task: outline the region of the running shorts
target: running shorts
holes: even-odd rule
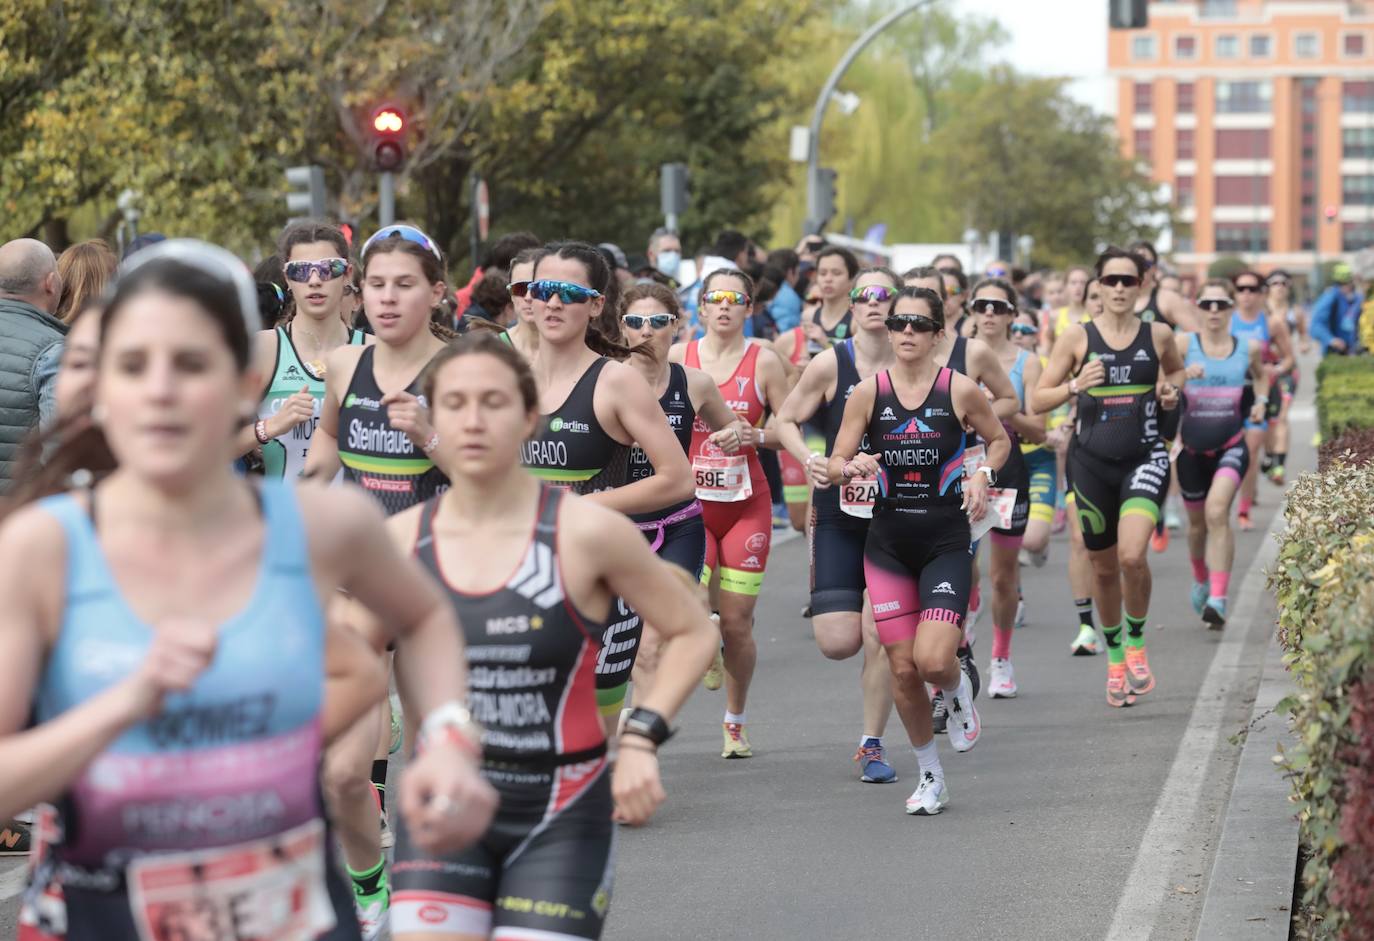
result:
[[[772,510],[768,492],[756,486],[753,495],[747,500],[732,503],[710,502],[703,501],[703,519],[706,529],[706,561],[702,576],[703,583],[709,584],[714,570],[719,566],[721,590],[757,597],[760,591],[771,544]]]
[[[864,552],[864,570],[879,639],[883,645],[908,642],[915,637],[920,622],[940,621],[959,631],[967,611],[971,585],[970,530],[964,510],[954,507],[928,511],[921,516],[896,512],[878,512],[870,526]]]
[[[1177,436],[1184,410],[1181,401],[1174,409],[1167,409],[1159,408],[1157,413],[1159,434],[1162,439],[1167,442],[1172,442]]]
[[[602,716],[617,716],[624,704],[643,630],[643,618],[622,598],[616,597],[611,608],[609,622],[604,631],[595,674],[595,682],[598,708]]]
[[[1225,476],[1233,478],[1238,488],[1246,473],[1250,462],[1249,450],[1242,438],[1223,449],[1212,452],[1200,452],[1183,449],[1176,458],[1175,467],[1181,496],[1185,504],[1193,509],[1200,508],[1205,502],[1214,479]]]
[[[1278,387],[1282,396],[1286,400],[1291,400],[1296,393],[1299,381],[1299,371],[1295,368],[1289,372],[1278,377],[1277,382]]]
[[[1075,498],[1075,509],[1086,548],[1093,552],[1111,548],[1117,544],[1119,519],[1135,515],[1148,517],[1153,525],[1158,523],[1162,504],[1168,488],[1170,469],[1168,452],[1162,440],[1157,440],[1152,449],[1145,457],[1124,462],[1106,461],[1094,456],[1075,444],[1070,446],[1066,464],[1067,477]]]
[[[1282,388],[1282,377],[1280,377],[1271,389],[1265,413],[1266,421],[1273,422],[1279,415],[1284,401],[1291,398],[1291,393],[1284,392]]]
[[[823,507],[813,504],[811,516],[810,549],[810,604],[813,615],[837,613],[857,613],[861,611],[865,586],[864,553],[870,521],[851,516],[833,507]]]
[[[1029,519],[1052,523],[1058,495],[1058,477],[1056,456],[1054,451],[1046,448],[1041,448],[1024,455],[1029,481],[1028,489],[1030,502]]]
[[[783,498],[785,503],[790,504],[806,503],[809,497],[809,489],[804,466],[799,462],[788,452],[782,451],[779,456],[783,486]]]
[[[490,828],[476,844],[460,852],[433,858],[412,845],[402,817],[397,818],[390,915],[391,933],[494,935],[553,940],[599,939],[610,900],[614,835],[608,763],[603,759],[540,770],[534,766],[485,764],[482,775],[499,791],[500,805]]]
[[[998,483],[1005,487],[1015,487],[1016,497],[1013,509],[1011,526],[1006,529],[994,528],[991,533],[1013,540],[1019,540],[1024,534],[1028,523],[1031,500],[1029,489],[1029,479],[1027,466],[1019,451],[1010,457],[1003,468],[1009,472],[1007,478]]]

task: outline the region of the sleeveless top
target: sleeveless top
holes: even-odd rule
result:
[[[823,412],[816,416],[822,420],[825,443],[825,455],[833,454],[836,440],[842,424],[846,404],[854,389],[861,381],[856,362],[853,338],[833,345],[836,362],[836,393],[833,399],[822,406]],[[812,491],[812,501],[815,506],[839,512],[839,488],[833,486],[822,490],[818,489]],[[861,451],[872,453],[869,439],[866,433],[859,446]]]
[[[561,405],[550,414],[541,415],[538,436],[522,444],[522,463],[539,479],[568,488],[580,494],[612,489],[627,482],[629,447],[612,438],[601,426],[595,414],[594,399],[598,379],[609,359],[601,356],[589,366]]]
[[[258,419],[267,419],[276,415],[287,398],[306,389],[315,400],[313,418],[308,422],[300,422],[285,434],[262,445],[266,476],[291,480],[299,476],[304,467],[313,433],[318,424],[321,406],[325,393],[325,377],[314,373],[300,357],[287,327],[278,326],[275,331],[277,335],[277,350],[275,367],[258,411]],[[346,345],[362,345],[366,335],[361,330],[353,329]]]
[[[947,367],[955,372],[967,375],[967,337],[956,335],[946,363]]]
[[[317,778],[322,754],[321,714],[324,684],[325,620],[311,572],[304,526],[291,485],[268,480],[258,487],[265,530],[259,572],[249,603],[220,626],[214,660],[187,692],[168,695],[158,714],[125,730],[81,772],[62,802],[66,841],[57,848],[58,857],[82,867],[120,873],[132,855],[215,848],[273,836],[322,817]],[[66,493],[38,503],[62,524],[67,544],[66,593],[62,626],[36,690],[36,721],[49,722],[135,673],[149,649],[153,633],[125,601],[108,565],[87,509]]]
[[[1075,443],[1096,457],[1110,461],[1118,461],[1145,456],[1160,438],[1156,389],[1159,376],[1159,361],[1153,344],[1151,323],[1140,321],[1135,338],[1125,350],[1116,350],[1108,345],[1095,323],[1086,324],[1087,352],[1085,362],[1097,359],[1104,363],[1105,384],[1079,392]]]
[[[686,370],[681,364],[669,363],[669,380],[664,393],[658,401],[668,421],[669,426],[685,454],[690,454],[693,430],[696,414],[690,398]],[[628,483],[654,476],[655,470],[647,455],[637,444],[629,450],[627,476]],[[664,509],[640,514],[630,514],[630,518],[638,522],[651,522],[668,517],[693,503],[696,498],[691,498]]]
[[[595,681],[599,640],[605,625],[579,613],[563,590],[557,539],[559,510],[564,493],[559,487],[542,484],[535,527],[522,560],[504,585],[485,594],[457,591],[447,581],[434,545],[433,520],[440,499],[431,499],[423,509],[414,555],[442,583],[463,628],[469,676],[469,707],[475,720],[483,726],[482,750],[486,760],[562,764],[594,759],[605,753],[605,738],[597,707]]]
[[[962,502],[964,431],[955,411],[951,393],[953,370],[947,366],[939,371],[926,398],[918,407],[910,409],[900,402],[891,381],[890,370],[876,375],[877,391],[868,426],[868,438],[880,456],[878,513],[924,514],[936,508],[959,509]]]
[[[338,421],[340,458],[343,465],[344,479],[359,484],[376,498],[389,516],[424,501],[448,488],[448,479],[407,435],[390,425],[386,408],[380,403],[384,395],[374,378],[373,363],[376,345],[366,347],[360,357],[340,409]],[[404,390],[418,398],[421,405],[427,407],[417,376]]]
[[[1233,310],[1230,325],[1230,333],[1241,341],[1256,340],[1261,344],[1262,359],[1270,362],[1272,338],[1268,322],[1268,313],[1262,311],[1259,317],[1254,321],[1249,321],[1240,316],[1239,311]],[[1242,342],[1241,347],[1247,347],[1248,343]]]
[[[821,326],[832,342],[843,340],[852,336],[853,330],[852,322],[853,318],[852,309],[846,309],[844,315],[832,328],[826,329],[823,324],[822,311],[818,308],[812,315],[812,322]]]
[[[732,375],[718,387],[727,406],[752,426],[761,427],[767,406],[757,385],[757,362],[761,347],[754,343],[747,343],[744,353]],[[718,456],[723,452],[708,441],[711,431],[698,415],[694,422],[690,456],[694,458],[699,455]],[[756,495],[769,493],[767,482],[754,445],[748,445],[735,453],[747,455],[753,490]],[[699,340],[693,340],[687,346],[684,357],[686,366],[702,369],[699,351]]]
[[[1162,322],[1174,330],[1174,325],[1163,316],[1158,307],[1158,297],[1159,289],[1157,285],[1151,291],[1146,306],[1136,316],[1144,323]]]
[[[1191,334],[1185,361],[1186,366],[1200,365],[1205,369],[1202,377],[1189,379],[1184,388],[1184,412],[1181,425],[1181,438],[1184,446],[1194,452],[1211,452],[1223,449],[1241,438],[1245,419],[1253,393],[1249,378],[1249,343],[1245,338],[1233,337],[1233,349],[1227,357],[1220,359],[1209,357],[1202,348],[1200,335]]]

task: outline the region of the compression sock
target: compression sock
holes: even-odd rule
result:
[[[1127,629],[1126,645],[1132,647],[1141,648],[1145,646],[1145,641],[1143,631],[1147,618],[1137,618],[1125,613],[1125,625]]]
[[[1273,455],[1266,454],[1264,458],[1262,459],[1260,467],[1261,472],[1266,473],[1271,469],[1275,462]]]
[[[1230,575],[1229,571],[1215,571],[1210,574],[1210,597],[1224,599],[1228,596]]]
[[[1118,624],[1111,627],[1104,626],[1102,632],[1106,641],[1109,664],[1119,664],[1125,662],[1124,648],[1121,642],[1121,634],[1124,624]]]
[[[1273,466],[1281,468],[1284,467],[1287,454],[1288,453],[1285,452],[1281,453],[1277,453],[1273,455]]]
[[[385,904],[389,897],[389,887],[385,871],[385,856],[383,855],[374,867],[363,872],[359,872],[348,866],[348,872],[352,882],[355,897],[365,907],[380,899]]]
[[[1250,514],[1253,503],[1252,499],[1242,497],[1239,499],[1238,512],[1240,516],[1249,516]]]
[[[388,767],[388,759],[379,759],[373,761],[370,775],[372,783],[380,790],[384,791],[387,779]]]
[[[991,653],[992,659],[1009,659],[1012,642],[1012,629],[994,625],[994,632]]]
[[[1195,583],[1200,584],[1205,584],[1208,582],[1209,572],[1204,558],[1190,558]]]
[[[1081,624],[1091,629],[1095,628],[1093,613],[1093,602],[1091,597],[1086,598],[1078,598],[1074,599],[1074,604]]]
[[[944,781],[943,769],[938,754],[936,741],[933,737],[929,742],[921,746],[913,746],[921,774],[928,772],[938,781]]]

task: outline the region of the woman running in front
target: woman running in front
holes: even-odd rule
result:
[[[1264,362],[1261,342],[1232,334],[1233,285],[1228,281],[1213,278],[1205,284],[1196,304],[1204,311],[1203,330],[1197,334],[1181,334],[1176,337],[1177,350],[1184,359],[1188,381],[1181,430],[1182,449],[1175,462],[1180,489],[1189,518],[1188,544],[1194,579],[1192,598],[1194,609],[1210,625],[1217,629],[1225,624],[1230,573],[1234,555],[1234,535],[1230,521],[1231,508],[1251,457],[1245,442],[1245,421],[1261,422],[1270,396],[1269,376]]]
[[[254,346],[254,367],[262,375],[268,377],[258,410],[258,421],[240,433],[239,441],[244,453],[261,448],[266,476],[294,480],[303,470],[325,394],[326,359],[338,347],[373,342],[364,332],[351,326],[355,302],[345,290],[352,271],[348,243],[341,229],[321,222],[306,222],[289,225],[280,238],[278,252],[285,261],[283,273],[290,292],[285,324],[257,334]]]
[[[987,513],[987,490],[1010,453],[1009,440],[982,390],[972,380],[934,362],[934,351],[944,327],[943,303],[938,294],[926,288],[904,288],[899,292],[888,324],[897,360],[891,368],[859,383],[849,398],[828,468],[831,483],[842,485],[856,478],[877,478],[879,494],[864,553],[865,576],[876,625],[892,671],[894,700],[915,748],[921,779],[906,803],[907,813],[927,816],[944,810],[949,798],[935,742],[926,682],[942,690],[947,701],[949,736],[955,751],[966,752],[976,744],[982,733],[968,677],[957,656],[970,584],[970,521],[979,522]],[[986,461],[966,476],[964,468],[964,426],[971,426],[986,442]],[[866,435],[872,452],[860,450]]]
[[[440,440],[434,456],[453,484],[444,494],[391,520],[392,532],[442,583],[466,635],[473,715],[484,726],[482,774],[501,795],[497,819],[476,846],[441,857],[413,844],[408,823],[397,833],[393,938],[453,941],[535,938],[556,941],[600,938],[610,898],[614,818],[633,825],[645,823],[664,799],[656,750],[670,735],[669,724],[705,670],[717,640],[693,580],[655,557],[637,528],[620,514],[520,470],[522,446],[544,420],[533,374],[519,354],[492,333],[468,335],[437,357],[423,384]],[[601,629],[622,598],[652,622],[666,644],[656,684],[624,723],[613,775],[608,772],[605,735],[597,712],[595,667]],[[413,653],[403,645],[397,655],[398,669],[405,669]]]
[[[781,444],[762,427],[765,411],[780,412],[788,390],[785,366],[769,346],[749,342],[742,333],[751,308],[752,280],[742,272],[726,268],[709,274],[703,284],[698,318],[707,332],[702,339],[672,346],[670,360],[704,370],[716,382],[727,405],[747,423],[750,432],[740,434],[740,452],[725,455],[715,436],[699,418],[693,429],[692,464],[707,533],[707,558],[703,580],[712,587],[713,607],[719,612],[728,701],[723,722],[723,758],[753,757],[746,731],[746,701],[758,654],[753,637],[753,617],[771,545],[771,494],[756,449]]]
[[[676,293],[662,284],[651,282],[633,285],[623,297],[625,312],[621,318],[622,337],[635,349],[651,355],[635,355],[630,361],[652,389],[685,456],[691,453],[692,431],[698,416],[715,432],[713,439],[724,454],[734,454],[754,430],[726,405],[717,386],[704,371],[669,362],[668,356],[682,312]],[[699,581],[705,562],[705,533],[701,503],[695,496],[660,510],[630,515],[661,559],[673,563]],[[658,659],[658,638],[651,625],[645,624],[633,675],[636,691],[651,689]],[[630,451],[628,480],[632,482],[655,474],[655,468],[643,449],[636,444]],[[707,689],[719,689],[723,681],[723,660],[718,652],[704,680]]]
[[[988,689],[991,698],[1014,698],[1018,692],[1011,657],[1013,626],[1019,603],[1019,555],[1030,512],[1030,485],[1027,467],[1019,446],[1022,440],[1041,444],[1045,437],[1045,417],[1036,415],[1026,403],[1026,390],[1038,383],[1041,367],[1037,356],[1011,342],[1011,327],[1016,315],[1016,292],[1009,282],[1002,279],[986,278],[976,284],[969,307],[975,322],[975,336],[990,348],[1014,387],[1020,410],[1002,423],[1010,441],[1009,455],[999,474],[1005,488],[1017,490],[1009,527],[991,529],[988,565],[992,591],[993,638]]]
[[[554,243],[536,262],[529,291],[534,300],[534,322],[540,338],[531,366],[539,387],[541,421],[534,436],[522,446],[523,463],[536,477],[587,496],[592,501],[625,514],[654,512],[692,497],[691,468],[648,384],[636,369],[618,360],[629,356],[629,349],[612,337],[618,335],[617,312],[605,310],[615,276],[601,251],[583,242]],[[598,700],[609,732],[615,729],[626,697],[642,632],[642,617],[622,601],[616,601],[617,614],[606,628],[597,671]],[[629,480],[629,455],[635,443],[643,450],[656,473],[633,481]]]
[[[486,830],[497,796],[476,772],[476,748],[442,719],[466,692],[466,678],[456,620],[430,579],[393,549],[376,507],[356,494],[268,481],[254,487],[230,469],[237,434],[263,383],[251,366],[251,339],[259,328],[255,286],[236,257],[206,244],[177,239],[143,250],[123,269],[102,321],[92,421],[58,444],[43,471],[16,492],[0,534],[7,621],[0,642],[12,678],[1,694],[0,785],[5,815],[45,800],[59,805],[64,835],[34,884],[46,885],[54,874],[64,887],[69,941],[129,941],[151,937],[232,937],[250,896],[255,937],[358,939],[348,891],[331,862],[333,850],[318,792],[321,748],[385,695],[385,675],[361,638],[326,623],[324,604],[343,588],[373,609],[418,655],[398,677],[434,738],[401,783],[404,814],[434,852],[466,845]],[[60,494],[71,478],[81,489]]]

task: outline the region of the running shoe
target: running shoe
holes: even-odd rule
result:
[[[1030,564],[1030,552],[1022,547],[1018,554],[1018,562],[1020,567],[1028,567]]]
[[[1043,568],[1047,561],[1049,553],[1048,546],[1044,549],[1037,551],[1030,552],[1029,556],[1031,564],[1034,568]]]
[[[1254,525],[1249,514],[1238,514],[1237,521],[1237,528],[1242,531],[1253,531]]]
[[[1013,622],[1013,629],[1019,629],[1024,628],[1026,624],[1026,607],[1024,599],[1018,599],[1017,606]]]
[[[931,698],[932,708],[932,724],[934,733],[938,735],[946,734],[948,715],[942,690],[936,690]]]
[[[1285,470],[1284,465],[1276,464],[1271,467],[1267,473],[1269,480],[1274,484],[1280,486],[1284,485],[1285,481]]]
[[[924,772],[916,789],[906,801],[906,813],[910,815],[937,815],[948,805],[948,791],[942,779],[936,779],[932,773]]]
[[[977,605],[975,607],[971,601],[967,612],[966,623],[970,631],[978,622],[983,611],[981,593],[978,593]]]
[[[723,723],[724,745],[721,756],[726,759],[740,759],[753,757],[751,748],[747,738],[744,725],[740,723]]]
[[[1109,663],[1106,690],[1107,705],[1114,707],[1126,707],[1134,705],[1136,698],[1129,688],[1125,663],[1113,664]]]
[[[989,689],[991,698],[1016,698],[1018,691],[1014,676],[1013,666],[1009,659],[992,658],[990,668],[990,680]]]
[[[972,699],[977,700],[981,689],[981,677],[975,662],[972,649],[972,641],[960,647],[956,652],[962,668],[969,678],[972,690]]]
[[[380,839],[380,844],[383,849],[388,849],[394,847],[394,833],[390,827],[387,812],[383,807],[380,812],[380,826],[381,830]]]
[[[1167,550],[1169,543],[1169,532],[1167,528],[1161,527],[1157,527],[1152,534],[1150,543],[1153,551],[1157,553],[1162,553]]]
[[[1071,652],[1073,656],[1094,656],[1099,653],[1098,638],[1096,631],[1088,625],[1080,623],[1079,633],[1071,645]]]
[[[724,681],[723,651],[717,650],[711,665],[703,677],[703,686],[710,691],[716,691],[720,689]]]
[[[1214,597],[1208,597],[1201,613],[1204,621],[1214,630],[1222,628],[1225,624],[1227,603],[1226,598]]]
[[[10,819],[0,830],[0,856],[13,856],[28,855],[31,845],[31,827],[28,823],[15,819]]]
[[[878,740],[871,738],[866,738],[853,759],[860,764],[861,775],[860,781],[866,783],[889,783],[897,781],[897,775],[894,768],[886,761],[884,748]]]
[[[388,926],[389,920],[389,894],[374,899],[371,903],[364,905],[360,898],[355,897],[355,911],[361,931],[362,941],[375,941],[382,937]]]
[[[1204,607],[1209,596],[1209,586],[1204,583],[1194,583],[1191,590],[1191,599],[1192,605],[1196,613],[1200,616],[1204,614]]]
[[[951,695],[947,697],[949,714],[948,733],[952,747],[958,752],[968,752],[976,745],[981,735],[981,725],[980,718],[971,697],[965,704],[959,695]],[[961,688],[970,682],[965,674]]]
[[[808,603],[801,611],[801,617],[804,619],[811,619],[813,616],[812,606]]]
[[[1147,694],[1155,688],[1155,679],[1149,667],[1145,646],[1133,647],[1128,645],[1125,650],[1127,678],[1131,691],[1138,696]]]
[[[1181,520],[1173,500],[1168,500],[1165,505],[1163,518],[1165,529],[1171,532],[1178,531],[1181,527]]]

